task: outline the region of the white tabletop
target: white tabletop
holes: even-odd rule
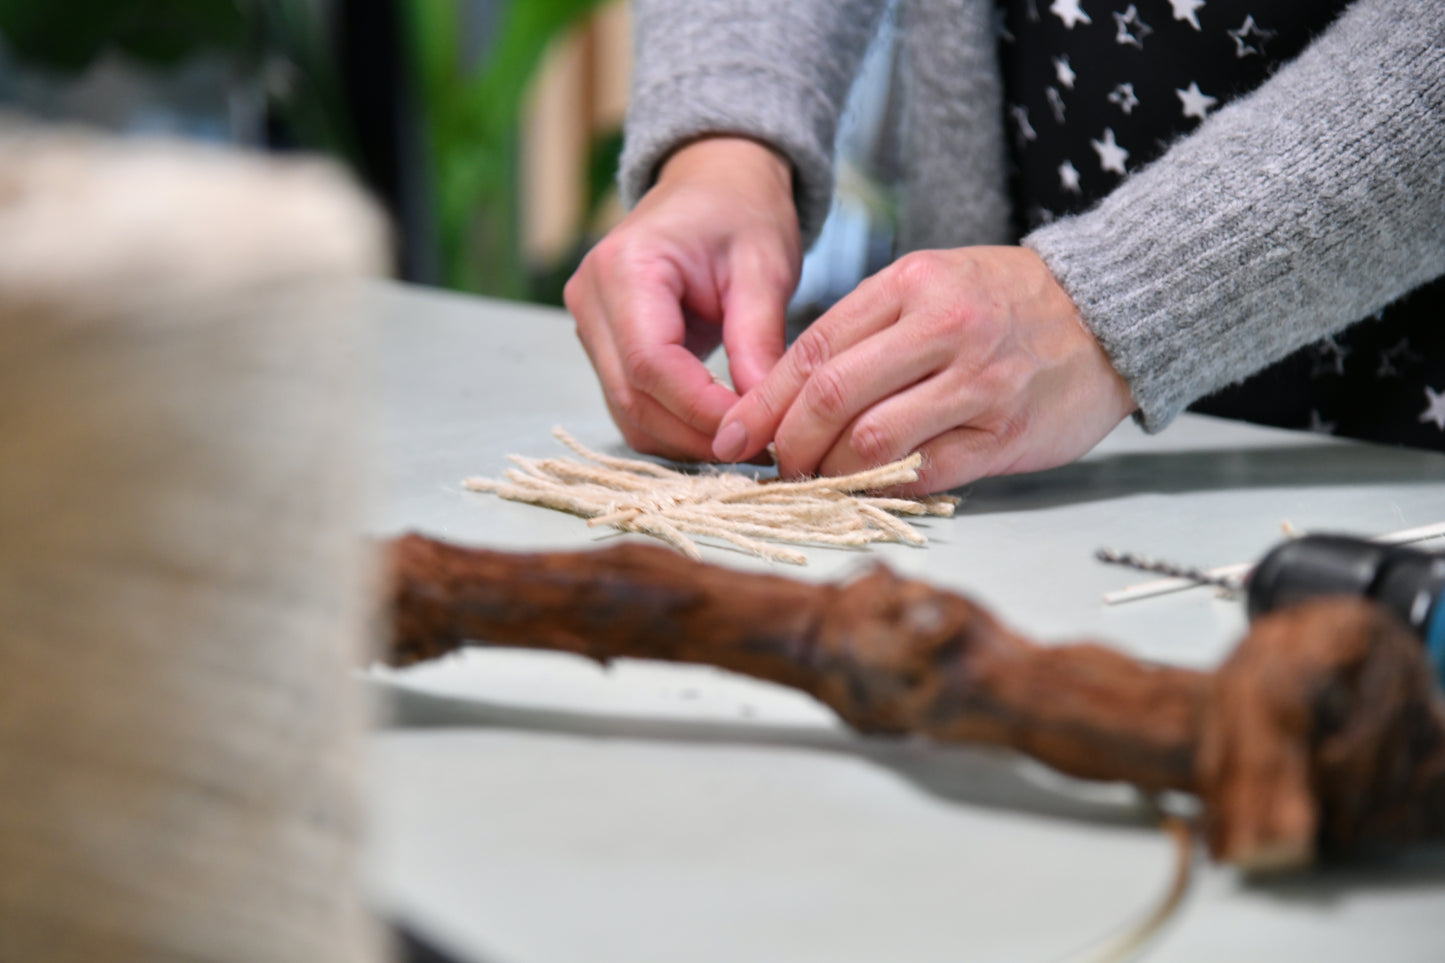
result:
[[[461,954],[498,963],[693,961],[1059,961],[1151,909],[1172,871],[1170,843],[1145,820],[1128,789],[1071,782],[1007,753],[857,737],[804,695],[713,670],[628,661],[606,670],[570,656],[479,649],[406,672],[373,671],[370,684],[393,697],[393,719],[370,743],[373,830],[367,876],[380,903]],[[1281,527],[1376,534],[1445,520],[1445,458],[1187,416],[1157,437],[1126,424],[1075,466],[972,485],[956,518],[927,522],[927,547],[877,546],[865,552],[811,549],[806,569],[766,562],[718,546],[703,549],[708,562],[829,579],[875,561],[970,595],[1042,642],[1093,636],[1149,658],[1205,668],[1218,662],[1245,627],[1238,604],[1199,590],[1107,608],[1099,596],[1140,578],[1091,559],[1103,544],[1207,566],[1250,560],[1281,538]],[[567,515],[461,490],[463,477],[504,471],[506,454],[561,455],[549,432],[560,424],[591,447],[623,453],[584,354],[562,312],[383,285],[371,294],[382,321],[384,452],[391,483],[375,531],[408,530],[491,548],[590,548],[612,538]],[[1269,884],[1250,883],[1228,869],[1206,868],[1147,959],[1178,962],[1232,959],[1445,961],[1445,851],[1427,848],[1394,860]]]

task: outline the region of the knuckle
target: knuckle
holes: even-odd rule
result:
[[[653,352],[642,346],[633,346],[622,352],[620,360],[623,376],[627,383],[644,391],[648,391],[655,386],[660,375],[659,361]]]
[[[792,253],[775,244],[753,246],[749,251],[749,272],[765,290],[782,292],[786,295],[791,293],[796,284],[798,271],[797,259]]]
[[[664,245],[655,238],[632,231],[620,230],[610,235],[594,249],[599,257],[599,267],[606,275],[629,278],[642,277],[657,269]]]
[[[1029,420],[1023,412],[1009,412],[1001,414],[991,427],[991,433],[996,441],[996,447],[1001,451],[1011,450],[1026,434],[1029,424]]]
[[[1002,357],[988,357],[980,370],[978,378],[993,398],[1000,399],[1000,403],[1020,404],[1027,396],[1029,385],[1035,373],[1034,367],[1025,359],[1005,353]]]
[[[691,395],[681,401],[680,418],[685,424],[696,427],[706,426],[710,420],[704,405],[703,398],[697,395]]]
[[[761,389],[745,395],[740,410],[745,411],[744,417],[750,426],[758,424],[779,425],[785,411],[775,398],[768,384],[765,381]]]
[[[858,421],[850,435],[849,443],[854,453],[865,465],[872,466],[886,464],[901,456],[900,445],[894,432],[886,426],[871,419]]]
[[[780,298],[785,302],[791,296],[797,285],[797,273],[782,265],[771,264],[759,268],[756,275],[761,289]]]
[[[831,357],[831,347],[826,336],[821,327],[815,326],[803,332],[794,343],[793,350],[799,371],[806,377],[824,366]]]
[[[900,487],[900,494],[905,497],[921,497],[945,490],[963,482],[962,480],[954,480],[955,472],[940,471],[926,456],[917,471],[917,478],[914,482]]]
[[[839,420],[847,414],[848,404],[848,390],[836,368],[825,367],[816,371],[809,380],[805,390],[804,403],[808,408],[829,421]]]
[[[933,251],[917,251],[904,256],[897,261],[893,273],[894,278],[899,285],[906,290],[928,287],[937,281],[942,269],[940,254]]]
[[[613,260],[613,253],[618,243],[609,233],[608,236],[592,245],[592,249],[582,256],[582,260],[562,291],[564,297],[575,288],[580,295],[583,281],[598,283],[607,278],[608,266]]]
[[[645,408],[640,395],[633,391],[624,389],[620,389],[613,392],[613,401],[617,409],[626,421],[634,425],[640,421],[645,413]],[[628,440],[631,445],[631,439]]]
[[[588,252],[578,273],[595,276],[597,284],[605,288],[610,285],[627,284],[639,279],[652,257],[652,248],[645,238],[638,238],[631,232],[619,229],[607,235]]]
[[[955,341],[970,329],[970,314],[965,305],[958,305],[947,311],[933,311],[919,314],[910,319],[911,333],[920,346],[940,341]]]
[[[799,454],[792,439],[782,434],[774,439],[774,450],[780,474],[786,477],[800,474],[801,468]]]
[[[603,271],[621,259],[621,255],[629,245],[626,232],[619,229],[611,232],[606,235],[591,248],[584,259],[584,266],[590,266],[591,269]]]

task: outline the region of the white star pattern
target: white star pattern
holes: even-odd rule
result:
[[[1275,35],[1275,31],[1265,30],[1258,26],[1251,15],[1247,15],[1245,20],[1239,29],[1225,31],[1236,43],[1236,57],[1240,59],[1250,55],[1264,55],[1264,43]]]
[[[1004,9],[1017,44],[999,41],[1001,65],[1008,79],[1004,123],[1017,221],[1027,230],[1078,214],[1118,187],[1146,190],[1144,166],[1179,145],[1179,139],[1229,120],[1231,98],[1264,83],[1355,0],[1325,0],[1319,3],[1207,0],[990,0],[984,9]],[[1231,402],[1241,412],[1301,429],[1445,450],[1445,367],[1428,350],[1419,325],[1431,313],[1412,314],[1413,299],[1405,309],[1374,312],[1381,324],[1319,340],[1277,368],[1278,385],[1249,382]],[[1295,398],[1293,414],[1273,401],[1280,390]]]
[[[1009,108],[1010,114],[1015,123],[1018,137],[1021,143],[1025,143],[1035,140],[1037,135],[1029,120],[1026,107],[1019,105],[1014,105]]]
[[[1206,117],[1208,110],[1218,103],[1218,99],[1202,93],[1196,82],[1192,81],[1187,89],[1176,89],[1176,94],[1180,100],[1184,116],[1196,118],[1202,121]]]
[[[1324,421],[1317,409],[1311,409],[1309,422],[1306,429],[1311,432],[1325,434],[1332,434],[1337,426],[1337,422],[1330,422]]]
[[[1062,125],[1065,121],[1065,106],[1061,96],[1057,88],[1051,86],[1046,89],[1046,98],[1055,118],[1056,122]]]
[[[1380,363],[1376,372],[1376,377],[1380,379],[1402,375],[1402,370],[1397,364],[1409,366],[1425,361],[1424,355],[1411,349],[1408,338],[1401,338],[1394,346],[1379,351]],[[1378,320],[1378,316],[1371,316]]]
[[[1069,90],[1073,90],[1076,76],[1069,63],[1068,56],[1053,58],[1056,77],[1060,85]]]
[[[1113,17],[1116,23],[1116,44],[1127,45],[1142,49],[1144,38],[1153,32],[1153,28],[1148,25],[1140,19],[1135,5],[1131,3],[1124,13],[1113,12]]]
[[[1138,106],[1139,102],[1134,90],[1132,83],[1120,83],[1106,98],[1113,103],[1126,115],[1131,115],[1134,107]]]
[[[1426,395],[1427,409],[1419,415],[1419,421],[1423,423],[1433,422],[1439,430],[1445,431],[1445,390],[1437,392],[1427,386],[1424,389]]]
[[[1082,0],[1053,0],[1049,8],[1050,12],[1059,18],[1070,31],[1079,23],[1092,24],[1092,20],[1082,9]]]
[[[1316,355],[1311,373],[1311,378],[1317,378],[1326,375],[1345,375],[1345,358],[1352,352],[1352,348],[1339,344],[1332,335],[1313,345]]]
[[[1169,0],[1172,9],[1174,20],[1179,21],[1186,21],[1197,31],[1201,31],[1201,26],[1197,17],[1196,11],[1205,5],[1205,0]]]
[[[1058,168],[1059,175],[1062,189],[1077,194],[1081,193],[1080,180],[1080,173],[1067,158]]]
[[[1102,140],[1091,140],[1091,144],[1098,155],[1101,168],[1106,171],[1110,171],[1120,175],[1126,174],[1125,162],[1129,156],[1129,152],[1117,144],[1114,131],[1110,128],[1106,128]]]
[[[996,36],[1000,41],[1008,43],[1016,43],[1016,36],[1009,30],[1007,19],[1007,11],[1001,6],[994,8],[994,31]]]

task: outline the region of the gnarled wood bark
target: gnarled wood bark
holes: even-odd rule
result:
[[[622,656],[713,665],[805,690],[863,732],[918,732],[937,739],[1011,747],[1070,775],[1196,793],[1205,801],[1210,849],[1220,859],[1255,868],[1294,866],[1312,861],[1319,847],[1346,849],[1369,842],[1445,837],[1445,710],[1417,641],[1388,615],[1361,601],[1329,600],[1261,620],[1221,671],[1211,674],[1144,663],[1099,644],[1035,646],[962,596],[898,577],[881,566],[850,582],[818,584],[694,563],[660,547],[629,544],[587,553],[513,554],[461,548],[410,534],[390,543],[393,636],[388,659],[398,666],[436,657],[469,643],[566,650],[603,661]]]

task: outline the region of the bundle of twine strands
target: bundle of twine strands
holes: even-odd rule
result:
[[[926,543],[925,535],[898,516],[951,516],[960,499],[948,495],[917,499],[881,497],[866,493],[915,481],[922,456],[916,453],[900,461],[851,475],[794,482],[765,481],[733,472],[682,473],[647,461],[608,456],[588,449],[559,427],[552,435],[586,461],[562,458],[533,459],[515,455],[508,457],[517,467],[506,470],[502,481],[474,476],[463,481],[467,489],[577,514],[589,519],[589,526],[609,525],[622,531],[652,534],[697,560],[701,555],[691,535],[718,538],[768,559],[802,565],[806,555],[774,543],[856,547],[878,542]]]
[[[359,861],[362,708],[351,675],[365,657],[367,563],[364,553],[357,323],[348,289],[385,266],[381,218],[339,172],[315,162],[271,162],[198,147],[12,129],[0,137],[0,562],[0,962],[373,963],[385,950],[360,894]]]

